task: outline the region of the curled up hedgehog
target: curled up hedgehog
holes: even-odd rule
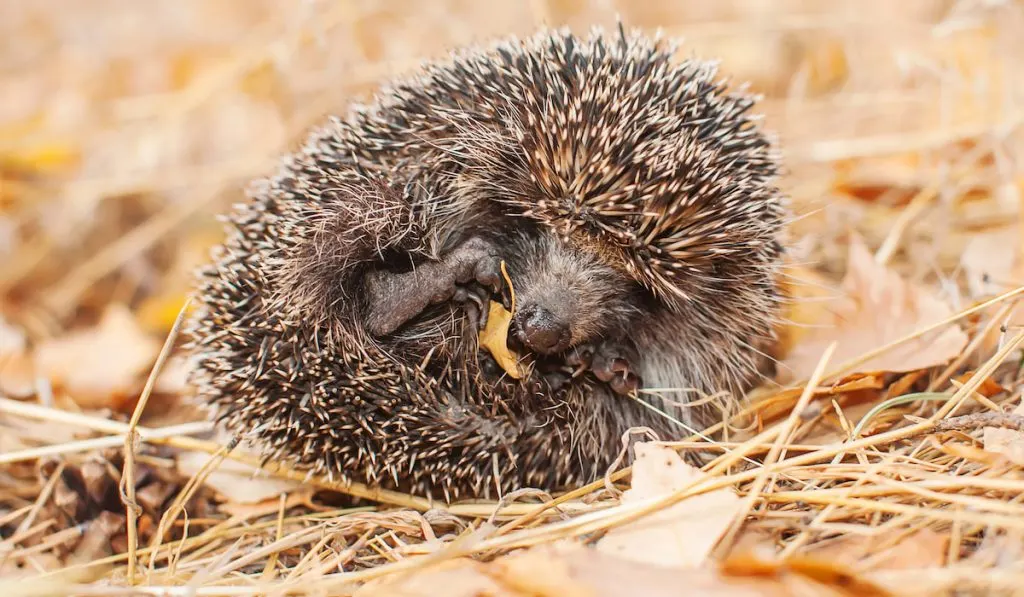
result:
[[[323,125],[230,215],[228,237],[200,276],[197,303],[188,331],[196,391],[229,429],[261,445],[266,456],[333,477],[440,499],[491,498],[521,487],[560,491],[600,478],[621,450],[621,436],[632,427],[647,427],[666,440],[688,434],[679,422],[701,427],[720,412],[686,405],[699,393],[740,395],[763,375],[781,301],[777,288],[786,205],[775,183],[779,161],[771,140],[750,112],[754,98],[719,79],[715,64],[691,59],[673,61],[673,44],[620,29],[583,38],[558,30],[462,51],[384,89],[373,103]]]

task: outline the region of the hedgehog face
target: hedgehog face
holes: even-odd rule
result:
[[[602,338],[617,337],[624,333],[631,318],[639,312],[639,286],[624,274],[604,261],[599,254],[545,231],[535,230],[517,237],[510,251],[511,274],[515,286],[517,306],[512,329],[517,340],[534,353],[541,354],[560,353],[571,347]]]

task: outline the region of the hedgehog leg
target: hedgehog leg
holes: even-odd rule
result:
[[[612,390],[621,395],[627,395],[638,389],[641,384],[641,380],[633,370],[628,358],[623,356],[626,352],[610,342],[603,342],[595,344],[586,344],[573,348],[565,359],[568,365],[592,372],[597,379],[608,384]]]
[[[458,298],[466,298],[468,291],[456,297],[458,287],[474,281],[496,293],[501,288],[500,261],[495,248],[487,241],[475,237],[467,240],[438,261],[425,262],[408,272],[373,271],[367,274],[366,283],[368,311],[366,317],[366,325],[369,332],[377,337],[390,334],[431,305]]]

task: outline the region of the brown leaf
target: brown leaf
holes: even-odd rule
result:
[[[160,343],[139,329],[130,311],[122,305],[111,305],[96,327],[72,332],[64,336],[43,343],[36,349],[36,360],[42,374],[46,375],[54,385],[66,389],[78,405],[84,408],[101,408],[108,407],[120,410],[130,407],[132,400],[136,398],[160,348]]]
[[[831,301],[830,316],[817,323],[820,327],[794,348],[784,361],[781,376],[785,382],[809,377],[827,346],[833,342],[838,342],[832,361],[834,367],[887,344],[917,330],[948,318],[954,312],[948,305],[925,289],[906,281],[897,273],[877,264],[863,242],[855,238],[851,241],[847,275],[843,283],[844,296]],[[916,340],[904,343],[856,367],[856,372],[907,372],[942,364],[959,355],[968,342],[966,334],[956,325],[950,325]]]
[[[699,566],[706,560],[712,549],[738,513],[740,505],[739,497],[730,488],[722,488],[711,492],[691,497],[662,510],[625,525],[611,529],[596,545],[599,551],[638,562],[670,567],[687,568]],[[622,495],[622,504],[631,504],[664,496],[680,489],[704,475],[700,470],[685,463],[674,449],[651,443],[640,443],[635,446],[637,458],[633,465],[631,488]]]
[[[991,377],[986,377],[975,392],[987,398],[991,398],[1006,391],[1005,388]],[[961,384],[967,384],[976,373],[976,371],[967,371],[953,378]]]

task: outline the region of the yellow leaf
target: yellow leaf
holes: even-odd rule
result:
[[[517,355],[508,349],[507,342],[510,325],[515,309],[515,292],[503,261],[501,267],[503,276],[510,289],[512,311],[508,310],[499,302],[490,301],[487,325],[479,334],[479,345],[489,351],[500,366],[514,379],[522,379],[526,373]]]
[[[56,171],[72,167],[78,163],[80,155],[77,149],[65,144],[54,143],[33,147],[28,147],[20,150],[16,153],[0,156],[0,161],[4,162],[15,168],[39,172],[44,171]]]
[[[186,299],[186,295],[178,290],[152,296],[143,301],[138,310],[137,318],[140,325],[148,331],[165,332],[172,327]]]

